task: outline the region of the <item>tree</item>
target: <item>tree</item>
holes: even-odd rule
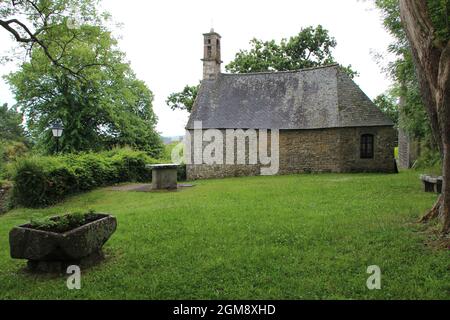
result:
[[[427,111],[431,124],[432,132],[443,159],[443,188],[442,193],[435,205],[425,217],[425,220],[438,216],[443,218],[443,227],[442,232],[446,235],[450,230],[450,25],[449,21],[450,5],[448,1],[432,0],[425,1],[419,0],[400,0],[400,16],[410,47],[419,82],[422,99]]]
[[[397,101],[396,97],[394,96],[390,93],[386,93],[378,96],[374,99],[374,104],[377,105],[380,110],[389,118],[394,122],[395,126],[399,125],[398,124],[399,117],[399,113]]]
[[[311,26],[300,30],[299,34],[289,39],[282,39],[279,44],[275,40],[265,41],[254,39],[250,40],[251,50],[240,50],[233,60],[224,68],[231,73],[243,73],[273,71],[284,71],[295,70],[326,65],[336,63],[331,50],[336,47],[337,43],[335,39],[329,35],[328,31],[320,25],[315,28]],[[171,94],[165,103],[173,110],[178,109],[191,111],[193,105],[200,86],[191,86],[187,85],[181,92]],[[342,67],[352,79],[358,73],[353,71],[350,65],[346,67]]]
[[[22,114],[18,112],[12,108],[8,108],[8,106],[6,103],[0,106],[0,141],[25,141],[25,134],[24,130],[22,126]]]
[[[430,121],[429,120],[420,96],[420,89],[414,66],[410,48],[401,22],[400,15],[399,4],[398,0],[375,0],[375,4],[381,11],[383,15],[383,23],[385,27],[394,38],[394,42],[388,46],[388,51],[396,56],[395,61],[389,62],[385,70],[392,79],[394,83],[393,87],[390,91],[391,95],[396,98],[403,101],[401,109],[399,111],[399,127],[406,131],[412,137],[422,142],[424,146],[432,152],[437,148],[431,133]]]
[[[23,63],[18,71],[7,76],[7,80],[12,88],[18,105],[26,116],[28,129],[40,148],[47,152],[55,151],[55,140],[48,129],[53,122],[62,121],[65,128],[63,136],[60,140],[62,152],[73,152],[102,149],[127,145],[146,151],[153,156],[158,156],[162,149],[161,141],[155,130],[157,119],[152,108],[153,95],[144,82],[137,79],[128,62],[124,61],[126,55],[117,48],[117,42],[100,20],[96,20],[96,24],[83,24],[67,27],[67,23],[58,20],[54,23],[47,22],[46,29],[39,34],[46,44],[46,48],[39,46],[32,46],[30,53],[30,60]],[[58,64],[49,58],[46,51],[51,53],[58,52]]]
[[[196,97],[200,86],[201,85],[193,86],[186,85],[182,92],[174,93],[170,94],[165,103],[173,110],[179,109],[180,110],[185,110],[191,112]]]
[[[273,71],[283,71],[296,70],[314,67],[336,63],[332,55],[331,50],[336,47],[337,43],[335,39],[329,36],[329,32],[320,25],[315,28],[311,26],[301,29],[299,34],[289,39],[282,39],[278,45],[274,40],[268,41],[264,41],[256,39],[252,39],[249,44],[253,47],[249,50],[242,50],[237,53],[234,60],[225,67],[228,72],[235,73],[243,73]],[[350,66],[345,68],[351,77],[355,76],[356,72],[352,71]]]
[[[30,55],[35,47],[40,47],[44,55],[51,61],[52,65],[57,66],[77,77],[81,77],[81,71],[91,66],[89,65],[80,65],[69,67],[63,63],[62,58],[65,54],[65,49],[77,36],[77,30],[76,26],[79,24],[89,24],[93,25],[98,24],[100,15],[97,14],[96,6],[99,0],[13,0],[9,1],[3,0],[0,3],[0,26],[13,36],[13,37],[26,51]],[[59,34],[63,28],[70,36],[63,38],[58,38],[54,36],[54,31]]]
[[[27,144],[29,144],[26,134],[22,126],[22,114],[11,108],[10,109],[6,103],[0,106],[0,180],[5,177],[5,171],[6,163],[20,156],[23,156],[28,150]]]

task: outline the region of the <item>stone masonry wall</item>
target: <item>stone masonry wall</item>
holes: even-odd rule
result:
[[[340,172],[380,172],[391,173],[395,172],[395,165],[394,150],[397,144],[397,131],[391,127],[368,127],[366,128],[349,128],[341,129],[340,135],[341,153],[341,159]],[[374,159],[361,159],[360,154],[360,137],[364,134],[374,134]]]
[[[0,182],[0,214],[4,213],[9,210],[11,205],[10,201],[12,189],[12,186],[8,184],[3,184],[3,186]]]
[[[286,174],[320,172],[394,172],[394,148],[396,144],[396,131],[391,127],[366,127],[362,128],[344,128],[309,130],[280,130],[280,148],[279,152],[280,160],[279,174]],[[259,175],[261,165],[244,165],[240,164],[228,165],[205,165],[187,164],[187,176],[188,180],[199,179]],[[360,140],[362,134],[374,134],[374,159],[360,159]],[[247,146],[246,163],[248,163],[248,144]],[[270,142],[268,147],[270,151]]]

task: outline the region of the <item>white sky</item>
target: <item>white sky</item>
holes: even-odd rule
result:
[[[164,101],[170,93],[180,91],[187,84],[197,84],[202,76],[203,33],[208,32],[212,26],[222,37],[222,53],[223,67],[232,60],[237,51],[249,48],[248,41],[254,37],[264,40],[287,38],[297,34],[302,27],[321,24],[336,38],[338,44],[334,52],[335,60],[344,65],[350,64],[361,74],[355,80],[366,94],[373,99],[389,87],[390,82],[374,60],[373,51],[384,54],[391,38],[383,28],[379,12],[375,9],[371,1],[345,0],[231,0],[224,1],[210,0],[197,0],[193,1],[179,0],[150,1],[146,0],[103,0],[103,6],[112,14],[114,21],[122,23],[120,47],[124,51],[138,77],[146,82],[155,95],[154,109],[159,119],[157,130],[166,136],[183,135],[188,116],[186,112],[169,110]],[[13,105],[14,99],[6,83],[0,78],[0,103],[6,102]],[[0,53],[14,45],[5,31],[0,30]],[[0,76],[14,70],[15,65],[0,65]]]

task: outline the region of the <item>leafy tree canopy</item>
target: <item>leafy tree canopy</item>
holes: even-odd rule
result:
[[[144,82],[137,79],[123,53],[117,47],[117,41],[103,24],[95,10],[94,1],[80,1],[92,5],[93,11],[85,12],[83,18],[76,22],[65,19],[47,22],[44,30],[38,34],[46,46],[32,46],[30,53],[30,59],[22,64],[19,71],[9,74],[6,78],[13,90],[18,106],[25,114],[29,131],[40,148],[47,152],[55,150],[55,141],[48,127],[55,121],[62,121],[65,129],[60,141],[62,152],[74,152],[92,150],[99,150],[116,146],[128,145],[146,151],[153,156],[158,155],[162,147],[159,137],[155,130],[157,119],[152,108],[153,95]],[[74,1],[60,0],[55,2],[63,6]],[[58,64],[48,57],[48,53],[57,59]]]
[[[184,89],[180,92],[170,94],[165,103],[173,110],[179,109],[180,110],[186,110],[189,112],[191,112],[193,105],[199,89],[199,85],[193,86],[186,85]]]
[[[397,126],[398,125],[399,113],[397,100],[395,96],[393,96],[391,92],[387,92],[389,93],[385,93],[378,96],[374,99],[374,104],[377,105],[380,110],[388,117],[394,122],[395,126]]]
[[[242,50],[236,54],[235,59],[225,67],[228,72],[235,73],[243,73],[273,71],[283,71],[296,70],[332,64],[336,62],[332,54],[332,49],[336,47],[337,43],[335,39],[329,35],[329,32],[320,25],[315,28],[311,26],[301,29],[299,34],[289,39],[282,39],[279,44],[275,40],[265,41],[254,39],[250,40],[251,50]],[[352,71],[350,66],[345,68],[351,77],[355,76],[356,72]]]
[[[6,103],[0,106],[0,141],[25,141],[25,134],[24,130],[22,126],[22,114],[18,112],[12,108],[8,108],[8,105]]]

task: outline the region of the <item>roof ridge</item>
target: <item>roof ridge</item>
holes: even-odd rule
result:
[[[323,66],[312,67],[294,70],[280,71],[264,71],[260,72],[240,73],[222,73],[219,75],[228,76],[234,76],[253,75],[272,74],[293,73],[298,73],[302,72],[315,70],[319,69],[330,68],[340,66],[338,63],[333,63],[335,64],[331,64]]]

